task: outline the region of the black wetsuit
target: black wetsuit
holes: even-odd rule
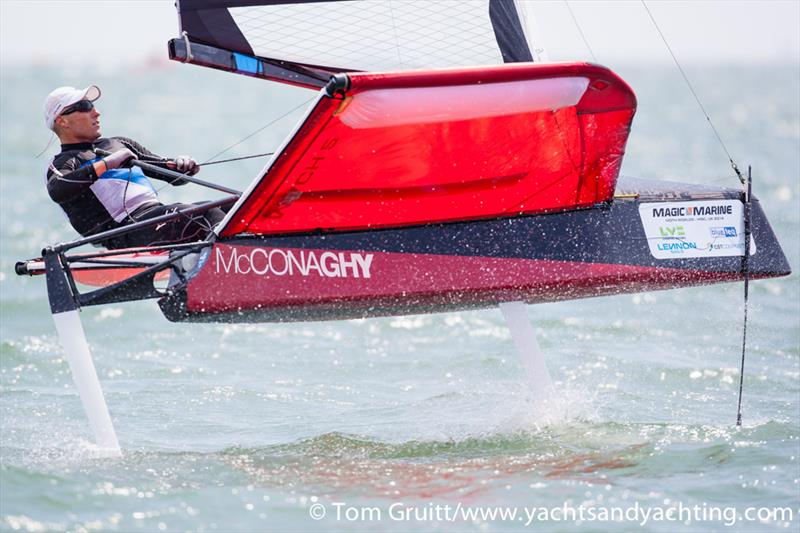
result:
[[[73,227],[84,237],[142,220],[152,218],[188,206],[184,204],[165,205],[158,201],[157,193],[148,178],[171,181],[161,175],[135,167],[108,170],[98,178],[92,164],[101,158],[92,150],[97,149],[114,152],[128,147],[141,161],[163,163],[167,160],[154,154],[133,140],[122,137],[99,138],[92,143],[64,144],[61,152],[53,158],[47,169],[47,187],[50,197],[61,206]],[[109,248],[120,248],[196,241],[207,235],[213,226],[222,220],[224,213],[217,208],[200,215],[184,216],[168,222],[149,227],[107,240],[101,243]]]

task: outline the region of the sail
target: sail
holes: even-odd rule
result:
[[[543,50],[532,45],[533,23],[529,7],[518,5],[515,0],[296,0],[179,0],[177,4],[181,31],[187,37],[170,42],[171,58],[306,86],[322,86],[332,72],[381,71],[496,64],[539,60]]]
[[[586,207],[611,200],[636,104],[635,96],[626,83],[604,67],[583,63],[521,63],[497,66],[386,73],[354,73],[339,77],[344,83],[332,97],[322,93],[302,124],[230,213],[219,233],[223,237],[246,233],[262,235],[315,231],[348,231],[502,217]]]

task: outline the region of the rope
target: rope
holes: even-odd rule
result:
[[[595,63],[598,63],[598,60],[590,45],[588,40],[585,35],[570,5],[568,0],[563,0],[581,36]]]
[[[731,155],[715,126],[688,78],[677,59],[646,3],[645,0],[641,0],[643,6],[670,54],[677,67],[688,87],[690,91],[705,117],[719,142],[727,156],[732,168],[742,184],[745,184],[745,179]]]
[[[189,39],[188,32],[184,31],[183,30],[182,35],[186,49],[186,53],[187,59],[188,62],[192,62],[194,58],[191,49],[191,42]]]
[[[266,153],[256,154],[234,158],[212,161],[210,161],[203,163],[203,166],[207,166],[217,164],[232,162],[249,159],[268,156],[269,155],[274,155],[275,152],[268,152]],[[167,166],[167,161],[148,161],[148,163],[155,165]]]
[[[249,159],[268,156],[270,155],[274,155],[275,152],[268,152],[266,153],[256,154],[252,155],[233,158],[221,160],[211,161],[204,163],[205,166],[224,163],[232,162]]]
[[[744,371],[746,347],[748,308],[749,285],[750,275],[749,263],[751,230],[751,201],[752,179],[751,167],[748,167],[747,185],[744,194],[744,255],[742,259],[742,270],[744,278],[744,310],[743,329],[742,348],[738,402],[736,426],[742,426],[742,417],[741,410],[743,389]]]
[[[42,156],[49,148],[53,142],[56,137],[55,133],[53,132],[50,137],[46,145],[34,158],[38,158]]]

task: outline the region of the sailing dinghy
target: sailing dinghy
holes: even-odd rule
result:
[[[168,320],[206,322],[329,320],[502,306],[516,341],[530,352],[523,357],[531,375],[547,375],[530,328],[519,321],[524,309],[510,302],[534,303],[789,275],[791,269],[758,201],[740,190],[618,177],[637,103],[632,89],[608,68],[588,63],[548,63],[535,45],[530,3],[501,0],[464,2],[392,1],[179,0],[180,37],[168,42],[173,60],[316,90],[316,95],[296,127],[245,191],[193,209],[234,204],[225,220],[201,243],[70,255],[69,250],[160,220],[153,220],[45,249],[41,258],[17,264],[18,274],[45,274],[53,316],[76,316],[79,307],[155,297]],[[87,412],[106,410],[95,375],[90,394],[81,392]],[[107,422],[101,415],[92,425],[100,440]],[[81,293],[75,281],[103,286]],[[79,348],[77,358],[91,363],[87,349]],[[165,287],[155,281],[168,275]]]

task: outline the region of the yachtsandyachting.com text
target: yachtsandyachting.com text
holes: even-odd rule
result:
[[[637,502],[627,507],[576,505],[566,503],[556,507],[534,506],[472,506],[459,503],[438,504],[430,502],[426,504],[412,504],[397,502],[384,506],[362,506],[339,502],[320,503],[313,497],[307,513],[314,520],[331,519],[342,522],[378,522],[382,521],[403,522],[514,522],[530,526],[543,523],[572,523],[577,525],[598,522],[610,522],[636,524],[640,526],[658,522],[680,523],[687,525],[694,523],[715,523],[730,527],[742,522],[768,523],[790,525],[800,516],[800,511],[789,507],[750,507],[742,508],[702,504],[690,505],[679,503],[662,506],[645,506]]]

